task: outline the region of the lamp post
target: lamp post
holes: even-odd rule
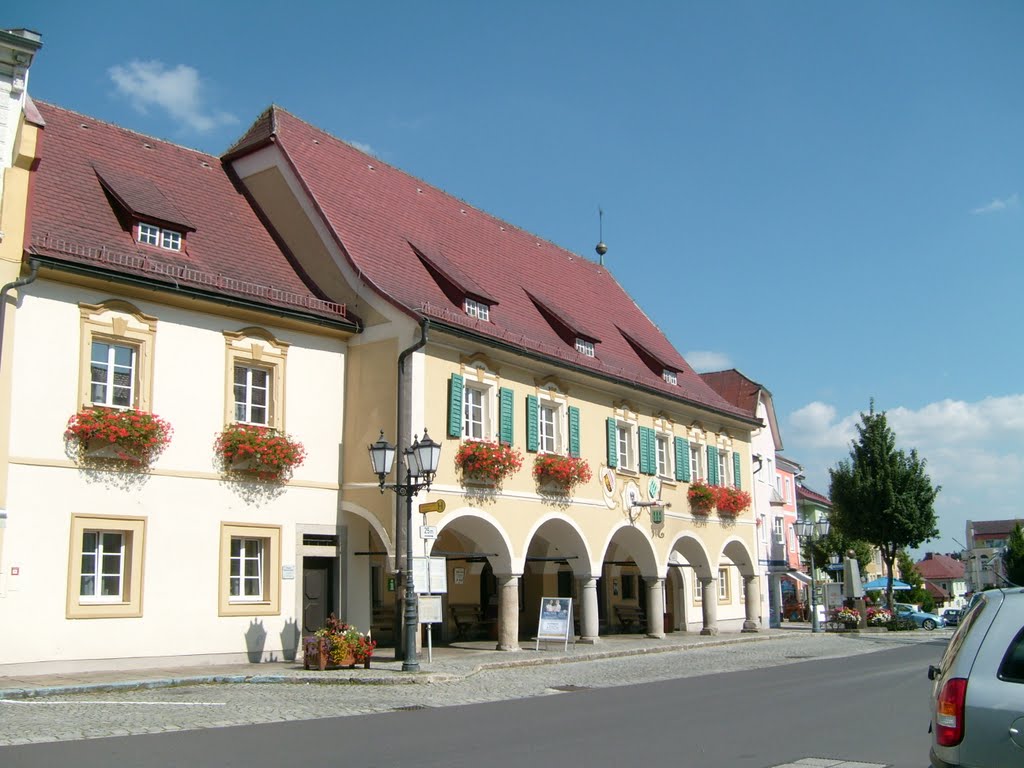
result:
[[[378,476],[381,494],[387,489],[394,491],[398,496],[406,498],[407,513],[406,522],[405,608],[404,615],[405,637],[405,655],[402,667],[402,672],[417,672],[419,668],[416,640],[418,605],[412,570],[413,552],[411,531],[412,527],[412,499],[420,490],[429,490],[438,466],[441,446],[430,439],[425,428],[422,440],[414,438],[413,444],[404,451],[406,469],[404,482],[388,484],[385,479],[390,472],[395,458],[396,448],[385,440],[382,430],[379,440],[368,448],[373,471]]]
[[[795,526],[796,532],[808,549],[810,562],[811,590],[812,633],[820,633],[821,629],[817,611],[817,591],[816,571],[814,559],[814,543],[828,534],[830,523],[828,519],[823,517],[815,523],[807,519],[798,520]]]

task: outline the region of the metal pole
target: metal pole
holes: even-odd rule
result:
[[[416,634],[418,610],[417,597],[414,586],[413,569],[413,548],[411,532],[412,522],[412,498],[417,489],[413,485],[412,479],[407,470],[405,492],[407,504],[406,549],[405,628],[406,635],[405,650],[405,656],[402,667],[402,672],[419,672],[418,656],[416,646]]]
[[[820,633],[821,629],[817,610],[816,589],[817,585],[815,572],[814,549],[815,539],[812,537],[808,537],[808,545],[810,558],[811,584],[812,633]]]

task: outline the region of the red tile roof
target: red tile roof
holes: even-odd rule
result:
[[[950,579],[963,578],[965,574],[964,564],[960,561],[943,554],[929,553],[926,557],[916,563],[916,569],[924,579]]]
[[[831,502],[828,497],[812,490],[805,486],[798,484],[796,488],[797,494],[797,499],[819,504],[831,507]]]
[[[421,316],[503,343],[726,414],[749,419],[749,415],[708,387],[604,267],[494,217],[367,154],[276,107],[269,108],[225,156],[227,161],[273,141],[285,154],[351,262],[372,287],[414,316]],[[439,253],[459,273],[484,288],[497,302],[491,309],[489,322],[467,317],[409,245]],[[594,359],[578,353],[530,297],[532,293],[562,321],[598,340]],[[620,328],[658,360],[677,371],[677,385],[669,384],[643,360],[620,332]]]
[[[30,253],[113,273],[125,273],[174,286],[188,286],[205,295],[227,296],[270,307],[347,322],[343,307],[317,294],[278,245],[216,157],[138,134],[49,104],[36,103],[45,124],[40,143],[40,159],[32,180],[29,208]],[[182,225],[183,248],[178,252],[140,245],[133,238],[132,215],[124,210]],[[111,193],[125,197],[120,205]],[[105,190],[97,168],[108,182]]]
[[[1008,520],[978,521],[972,522],[973,534],[976,538],[996,535],[1001,536],[1008,536],[1014,529],[1015,525],[1019,523],[1024,527],[1024,519],[1010,519]]]
[[[758,395],[762,387],[735,369],[704,373],[700,374],[701,379],[722,396],[725,400],[742,409],[751,416],[757,416]]]

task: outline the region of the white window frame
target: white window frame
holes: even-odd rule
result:
[[[773,543],[780,545],[785,545],[785,522],[783,517],[777,516],[772,519],[773,537]]]
[[[282,528],[276,525],[222,522],[220,532],[220,549],[218,599],[218,615],[223,616],[255,616],[280,614],[281,576],[281,550]],[[244,576],[244,561],[234,557],[233,543],[237,540],[260,540],[260,596],[244,595],[244,589],[237,590],[242,594],[232,595],[232,585],[235,581],[240,586],[245,582],[238,579]],[[232,565],[237,562],[240,567],[237,576]]]
[[[176,252],[181,250],[183,239],[182,233],[176,230],[158,227],[144,222],[139,222],[137,226],[137,241],[138,243]]]
[[[161,236],[161,232],[160,228],[150,224],[142,223],[138,223],[138,237],[137,239],[140,244],[150,245],[155,247],[159,247]]]
[[[238,423],[251,424],[261,426],[272,426],[274,374],[273,366],[263,366],[244,360],[236,359],[233,364],[234,421]],[[254,373],[261,373],[265,378],[265,383],[263,387],[253,382]],[[255,394],[262,389],[264,395],[263,404],[254,403]],[[254,418],[253,411],[260,408],[264,411],[262,419]],[[245,380],[240,383],[237,379],[240,370],[245,372]],[[242,398],[238,399],[240,387],[242,391]]]
[[[655,458],[658,476],[667,479],[673,479],[673,463],[672,436],[666,433],[656,432],[655,437]]]
[[[261,537],[232,536],[230,544],[229,565],[229,601],[233,603],[246,602],[262,602],[264,598],[266,559],[266,539]],[[258,590],[250,594],[246,588],[250,583],[255,583]],[[254,563],[256,574],[249,574],[246,566]],[[249,545],[256,545],[256,555],[249,555]]]
[[[281,431],[285,431],[285,389],[288,343],[279,340],[263,328],[249,327],[236,331],[224,331],[225,345],[225,372],[224,419],[226,424],[243,423],[267,427]],[[237,367],[266,371],[268,379],[266,413],[266,422],[251,421],[251,408],[244,403],[246,420],[238,419],[237,407],[239,403],[236,396],[235,373]],[[247,387],[246,397],[252,396]]]
[[[678,385],[678,381],[677,372],[669,369],[663,369],[662,376],[663,380],[667,383],[671,385]]]
[[[730,593],[731,595],[729,572],[729,568],[718,568],[718,598],[720,603],[731,601]]]
[[[784,496],[784,501],[789,504],[793,499],[791,483],[791,479],[789,477],[785,477],[784,480],[785,491]]]
[[[575,346],[576,351],[588,357],[595,357],[595,346],[593,342],[581,337],[576,337]]]
[[[79,408],[104,407],[123,408],[148,412],[151,408],[151,398],[153,375],[153,354],[157,323],[157,318],[142,313],[133,305],[121,300],[112,299],[98,305],[80,303],[81,339],[79,373]],[[113,404],[113,369],[108,365],[115,348],[126,348],[132,351],[132,366],[130,404]],[[103,401],[93,400],[93,357],[95,344],[110,345],[102,385],[106,387]]]
[[[562,453],[562,445],[560,423],[560,409],[558,404],[550,400],[540,399],[538,403],[538,452],[543,453]]]
[[[616,447],[618,459],[618,469],[633,472],[638,472],[637,458],[637,426],[629,421],[616,420]]]
[[[484,321],[489,321],[489,313],[490,305],[468,297],[464,301],[464,309],[467,315]]]
[[[703,463],[703,454],[707,451],[703,445],[690,441],[690,460],[691,482],[695,482],[705,480],[706,474],[702,472]]]
[[[720,448],[718,452],[718,485],[724,487],[730,487],[733,485],[731,476],[732,465],[731,452],[725,450]]]
[[[490,424],[490,412],[491,388],[475,382],[464,382],[462,425],[463,438],[469,440],[489,440],[491,435]],[[474,434],[477,430],[480,434]]]
[[[123,603],[126,536],[124,532],[100,529],[85,529],[82,535],[81,553],[82,559],[82,570],[80,576],[79,598],[82,603]],[[116,577],[116,592],[103,594],[103,580]],[[92,589],[88,591],[82,589],[87,578],[92,578]],[[110,559],[116,559],[116,570],[107,570]],[[89,536],[96,537],[94,542],[87,550],[86,541]],[[116,547],[106,545],[115,543],[107,540],[116,536]],[[92,562],[91,568],[86,570],[86,561],[91,558]]]
[[[114,408],[130,409],[135,407],[137,400],[139,346],[118,340],[96,337],[91,340],[90,349],[90,398],[92,405]],[[117,363],[117,354],[119,350],[127,350],[130,356],[130,362],[127,368],[129,375],[129,382],[128,386],[116,384],[116,376],[124,371],[126,365]],[[105,360],[96,360],[97,345],[107,346]],[[128,389],[127,402],[115,402],[117,392]],[[98,399],[95,395],[96,387],[102,387],[104,395]],[[103,376],[102,381],[96,378],[97,369],[101,369]]]
[[[142,593],[146,519],[141,517],[102,516],[72,513],[68,554],[66,619],[94,619],[136,617],[142,616]],[[120,540],[117,556],[118,582],[118,593],[114,595],[96,594],[101,591],[102,556],[114,554],[104,550],[102,538],[103,534],[117,534]],[[92,592],[82,593],[82,576],[96,575]],[[87,534],[97,534],[97,544],[90,552],[84,550]],[[87,564],[90,553],[95,559],[91,567]]]
[[[702,602],[703,598],[703,588],[701,579],[694,572],[694,602],[698,603]]]

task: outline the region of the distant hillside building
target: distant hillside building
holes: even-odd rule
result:
[[[1002,559],[1010,535],[1016,524],[1024,525],[1024,519],[1018,518],[1003,520],[977,521],[967,520],[966,525],[966,544],[968,548],[964,555],[968,592],[973,592],[1005,584],[1005,569]]]

